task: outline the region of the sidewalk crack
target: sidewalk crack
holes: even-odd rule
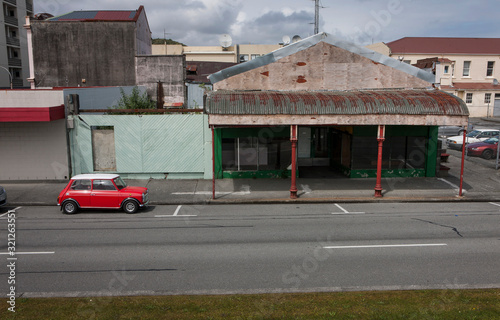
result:
[[[200,181],[196,180],[196,183],[193,194],[196,194],[198,187],[199,182]]]
[[[411,219],[419,221],[424,222],[435,225],[442,227],[449,228],[457,234],[458,236],[463,237],[457,229],[456,227],[449,226],[445,225],[430,221],[421,219],[413,218]]]

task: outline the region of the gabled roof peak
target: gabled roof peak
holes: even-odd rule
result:
[[[264,66],[301,51],[305,50],[321,42],[324,42],[334,46],[364,57],[373,61],[393,68],[414,76],[430,83],[435,83],[435,77],[433,74],[420,69],[398,60],[389,57],[369,49],[335,37],[327,33],[319,33],[274,51],[257,59],[252,60],[220,71],[209,76],[210,81],[214,84],[218,82],[233,76],[259,67]]]

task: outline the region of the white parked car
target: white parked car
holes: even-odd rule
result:
[[[497,129],[476,129],[466,134],[466,144],[474,143],[483,141],[488,139],[499,135],[500,131]],[[446,143],[448,148],[453,149],[461,150],[463,142],[463,135],[461,136],[455,136],[447,138]]]

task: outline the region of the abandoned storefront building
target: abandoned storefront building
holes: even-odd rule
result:
[[[463,101],[452,95],[433,88],[434,75],[405,63],[364,48],[339,40],[328,34],[322,33],[292,44],[252,61],[225,69],[210,76],[215,89],[206,95],[205,109],[213,132],[214,178],[257,177],[292,176],[292,197],[294,197],[293,182],[297,173],[302,177],[342,174],[353,178],[376,177],[434,177],[439,168],[437,127],[441,125],[466,126],[469,112]]]

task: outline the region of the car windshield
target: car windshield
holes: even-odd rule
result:
[[[498,143],[499,139],[498,137],[492,137],[494,138],[490,138],[484,141],[486,143],[490,144],[494,144]]]
[[[470,132],[465,136],[470,137],[474,137],[480,134],[482,132],[478,130],[474,130]]]
[[[127,187],[126,183],[123,181],[121,177],[118,177],[114,179],[114,181],[119,190],[123,189],[123,188]]]

